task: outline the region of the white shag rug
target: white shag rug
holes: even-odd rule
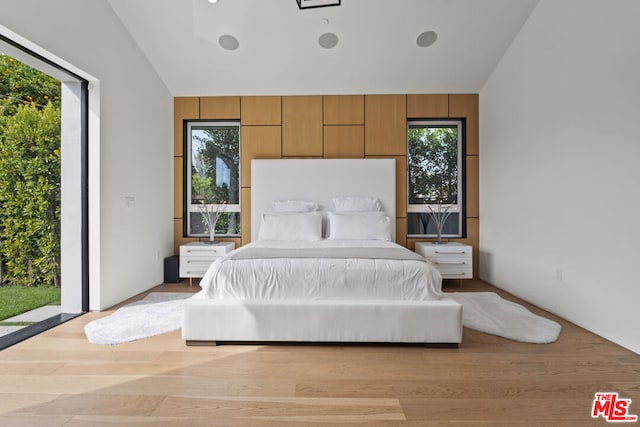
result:
[[[141,339],[180,329],[182,325],[183,312],[182,307],[185,300],[194,294],[189,293],[173,292],[152,292],[141,300],[129,304],[120,308],[110,315],[90,322],[84,328],[88,340],[95,344],[119,344]]]
[[[188,293],[166,292],[149,293],[144,299],[122,307],[110,315],[90,322],[84,328],[89,341],[95,344],[120,344],[181,329],[183,312],[182,307],[185,300],[194,294]],[[457,292],[445,294],[463,305],[463,323],[465,327],[514,340],[529,343],[548,343],[556,341],[562,328],[558,323],[534,314],[521,305],[504,299],[492,292]]]
[[[550,343],[556,341],[561,331],[561,325],[556,322],[534,314],[521,305],[504,299],[492,292],[457,292],[445,294],[463,305],[463,325],[468,328],[510,339],[517,341],[529,343]]]

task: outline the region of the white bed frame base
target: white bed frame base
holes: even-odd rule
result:
[[[190,308],[185,314],[184,320],[183,337],[190,345],[196,345],[203,341],[240,342],[334,342],[367,343],[432,343],[459,344],[462,338],[461,318],[462,314],[461,306],[450,299],[424,302],[388,301],[213,301],[200,294],[189,300]]]
[[[322,301],[318,300],[268,301],[215,300],[209,299],[202,292],[185,302],[182,337],[189,345],[214,345],[218,342],[334,342],[357,343],[413,343],[458,345],[462,340],[462,306],[458,303],[447,298],[435,301],[343,300]],[[272,200],[292,199],[314,201],[321,205],[323,211],[331,210],[331,198],[338,196],[375,196],[379,198],[386,213],[395,225],[395,159],[278,159],[278,160],[252,160],[251,238],[256,240],[262,213],[268,211]]]

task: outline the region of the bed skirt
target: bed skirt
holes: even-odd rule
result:
[[[197,344],[234,341],[245,342],[316,342],[458,344],[462,339],[462,305],[448,298],[434,301],[377,301],[322,300],[272,301],[240,300],[216,300],[208,298],[201,292],[185,302],[182,338],[189,344]]]

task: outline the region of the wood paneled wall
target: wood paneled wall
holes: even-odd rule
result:
[[[183,180],[184,150],[185,143],[184,138],[184,124],[187,120],[210,119],[221,119],[236,120],[240,118],[241,102],[241,97],[174,97],[174,234],[174,254],[179,255],[179,245],[198,240],[194,238],[188,238],[183,236],[183,198],[184,184]],[[242,242],[240,238],[228,238],[220,240],[235,241],[237,246]]]
[[[423,118],[466,118],[467,208],[467,238],[457,240],[474,246],[474,277],[477,277],[479,232],[478,161],[478,94],[412,94],[404,95],[251,96],[235,97],[175,97],[174,102],[174,253],[178,253],[180,244],[194,239],[183,237],[183,124],[186,119],[235,119],[241,122],[241,160],[242,238],[222,240],[235,240],[238,246],[250,242],[250,218],[251,160],[259,158],[392,158],[396,160],[397,179],[396,224],[396,242],[413,249],[416,242],[429,239],[406,239],[406,119]]]

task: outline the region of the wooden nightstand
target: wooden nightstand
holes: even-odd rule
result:
[[[441,274],[444,279],[471,279],[473,276],[473,267],[472,254],[473,250],[471,246],[455,242],[451,242],[444,244],[435,244],[428,242],[420,242],[415,244],[415,252],[421,255],[434,264]],[[459,285],[462,286],[461,280]]]
[[[203,242],[193,242],[180,246],[180,251],[179,274],[181,278],[189,278],[191,287],[192,278],[202,278],[207,269],[215,259],[222,256],[235,249],[235,242],[222,242],[214,244],[210,244]]]

